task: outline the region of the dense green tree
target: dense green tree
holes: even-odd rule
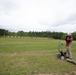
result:
[[[18,31],[17,34],[17,36],[25,36],[25,32],[23,31]]]
[[[76,32],[74,32],[72,33],[73,39],[74,40],[76,40]]]
[[[21,31],[15,32],[11,32],[5,29],[0,29],[0,36],[12,36],[16,37],[14,36],[27,37],[47,37],[57,39],[63,39],[64,40],[67,34],[68,33],[58,32],[52,32],[48,31],[36,32],[32,31],[28,32]],[[74,40],[76,40],[76,32],[73,32],[72,35]]]
[[[8,35],[8,30],[2,29],[0,29],[0,36],[4,36]]]

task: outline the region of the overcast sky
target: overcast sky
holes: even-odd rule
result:
[[[76,31],[76,0],[0,0],[0,28],[9,29],[7,30],[16,31],[21,31],[19,30],[26,31],[51,31],[66,32],[68,33]]]

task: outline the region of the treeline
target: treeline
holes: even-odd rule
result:
[[[36,32],[32,31],[34,32],[29,31],[31,32],[17,31],[19,32],[11,32],[7,30],[3,29],[0,29],[0,36],[7,36],[11,37],[9,36],[16,37],[45,37],[57,39],[65,39],[65,37],[67,34],[68,33],[58,32],[52,32],[48,31]],[[73,32],[72,35],[74,40],[76,40],[76,32]]]
[[[4,29],[0,29],[0,36],[7,36],[9,31]]]

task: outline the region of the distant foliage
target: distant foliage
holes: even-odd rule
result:
[[[8,34],[8,30],[2,29],[0,29],[0,36],[7,36]]]
[[[76,32],[74,32],[72,33],[73,39],[74,40],[76,40]]]
[[[29,31],[31,32],[17,31],[19,32],[11,32],[7,30],[3,29],[0,29],[0,36],[7,36],[20,37],[45,37],[49,38],[60,39],[64,40],[67,34],[68,33],[58,32],[52,32],[48,31],[36,32],[32,31],[34,32]],[[74,40],[76,40],[76,32],[73,32],[72,35]]]

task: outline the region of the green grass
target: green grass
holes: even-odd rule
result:
[[[20,51],[29,51],[33,50],[31,51],[35,50],[34,51],[38,50],[42,51],[40,50],[50,50],[51,48],[51,50],[56,48],[57,44],[56,40],[57,42],[57,40],[52,39],[52,40],[45,38],[0,38],[0,43],[1,41],[0,46],[1,46],[0,49],[0,53],[2,51],[3,52],[7,52]],[[54,44],[55,44],[55,45],[54,46]]]
[[[44,38],[30,38],[26,37],[28,38],[0,38],[0,75],[27,75],[42,74],[51,74],[66,75],[66,74],[70,75],[74,75],[73,72],[76,72],[76,65],[75,65],[71,63],[65,61],[67,60],[63,60],[63,61],[57,58],[56,55],[59,53],[57,49],[57,45],[59,41],[62,41],[64,43],[63,48],[64,51],[65,49],[65,41],[63,40],[59,40]],[[72,49],[73,59],[76,59],[76,41],[73,41],[72,45]]]

